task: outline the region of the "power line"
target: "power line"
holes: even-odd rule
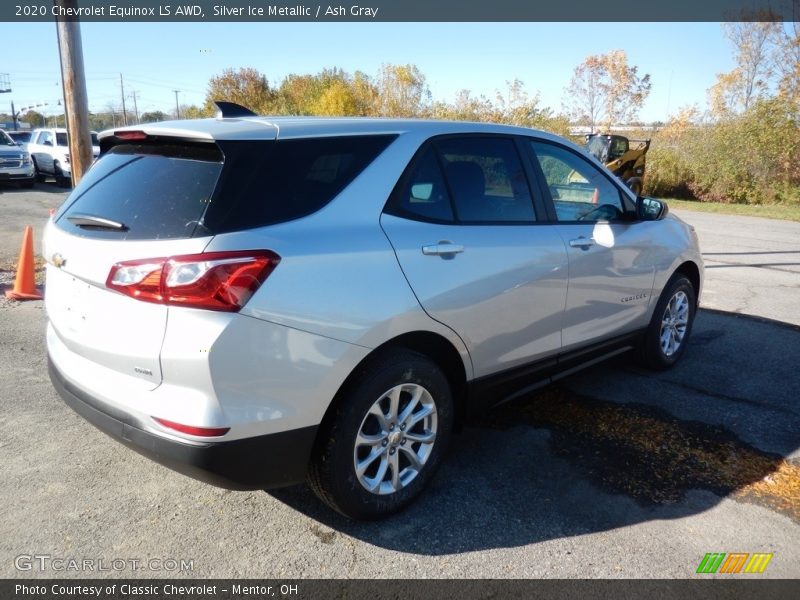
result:
[[[153,83],[148,81],[144,81],[139,78],[131,77],[129,75],[128,80],[143,85],[168,89],[173,89],[176,84],[180,85],[180,82],[166,83]],[[206,92],[183,86],[181,91],[197,94],[205,94]]]

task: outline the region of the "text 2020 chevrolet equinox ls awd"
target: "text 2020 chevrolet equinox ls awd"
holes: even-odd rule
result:
[[[656,200],[637,198],[592,157],[560,137],[529,129],[487,124],[425,121],[257,117],[234,105],[222,105],[235,116],[129,127],[101,133],[101,156],[48,224],[45,234],[47,337],[52,382],[69,405],[96,426],[138,451],[181,472],[230,489],[257,489],[307,481],[325,503],[352,518],[377,518],[404,508],[421,492],[441,461],[454,426],[473,413],[602,358],[632,349],[651,367],[667,368],[686,350],[702,282],[702,261],[694,232]]]

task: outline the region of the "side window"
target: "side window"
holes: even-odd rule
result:
[[[524,170],[513,140],[508,138],[481,137],[448,138],[437,141],[436,145],[441,157],[446,179],[453,197],[457,219],[461,222],[525,222],[536,221],[530,190]]]
[[[394,199],[393,206],[401,214],[418,216],[427,220],[446,221],[453,221],[453,214],[450,198],[434,147],[430,144],[417,161],[405,184]]]
[[[601,171],[580,156],[562,147],[542,142],[533,141],[532,146],[540,165],[551,194],[559,221],[584,221],[591,222],[617,219],[623,216],[624,207],[619,191]]]
[[[52,145],[52,137],[49,132],[41,132],[39,136],[38,144],[46,144],[50,141]]]
[[[628,150],[628,140],[624,138],[613,138],[611,145],[611,150],[609,154],[609,159],[617,159],[623,156]]]

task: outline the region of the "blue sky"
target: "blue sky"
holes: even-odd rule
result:
[[[175,96],[172,90],[178,89],[181,104],[202,104],[208,79],[228,67],[253,67],[266,74],[271,83],[277,83],[289,73],[315,73],[326,67],[340,67],[350,72],[361,70],[374,76],[382,63],[415,64],[424,72],[435,100],[451,101],[460,88],[493,97],[496,90],[505,90],[507,80],[521,79],[530,95],[539,91],[542,105],[560,110],[573,68],[587,56],[619,48],[628,52],[629,62],[652,77],[653,89],[640,115],[645,121],[662,120],[682,106],[696,104],[705,107],[706,91],[714,82],[716,74],[733,68],[732,52],[719,23],[206,23],[198,24],[82,23],[82,34],[90,110],[105,110],[109,103],[120,104],[119,73],[124,77],[127,95],[136,90],[139,111],[174,110]],[[46,102],[45,115],[62,111],[56,105],[61,93],[55,24],[44,23],[0,24],[0,37],[5,51],[0,59],[0,73],[9,73],[14,92],[0,96],[0,112],[8,112],[12,99],[17,107]]]

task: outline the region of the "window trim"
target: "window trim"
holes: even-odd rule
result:
[[[530,162],[533,170],[536,174],[541,189],[545,199],[548,217],[551,223],[558,224],[576,224],[585,225],[604,221],[559,220],[557,214],[554,201],[537,155],[533,147],[533,142],[541,143],[559,148],[577,157],[598,170],[617,191],[624,209],[622,218],[614,219],[605,222],[617,224],[632,222],[631,216],[635,214],[635,206],[621,185],[616,181],[614,176],[609,176],[608,170],[603,167],[599,168],[588,159],[568,146],[559,142],[531,136],[526,136]]]
[[[414,221],[455,226],[527,226],[548,224],[549,220],[541,217],[547,215],[546,204],[541,196],[534,193],[540,189],[540,184],[529,164],[530,160],[521,147],[520,139],[526,137],[521,135],[486,132],[466,132],[464,133],[451,133],[431,136],[424,141],[417,150],[402,173],[385,204],[382,213]],[[463,221],[459,219],[455,200],[446,175],[440,150],[437,143],[445,139],[483,138],[511,140],[524,174],[529,192],[531,204],[534,214],[534,220],[494,221]],[[431,146],[437,159],[438,165],[448,193],[453,220],[445,220],[432,218],[403,209],[401,205],[401,194],[425,153]]]

